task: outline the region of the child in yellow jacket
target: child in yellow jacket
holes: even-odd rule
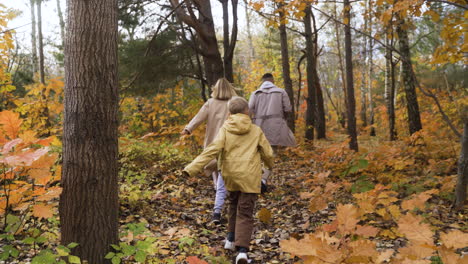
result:
[[[273,165],[273,151],[268,141],[260,128],[253,124],[249,116],[248,102],[243,98],[235,96],[231,99],[228,104],[230,115],[217,135],[215,140],[191,163],[182,170],[186,173],[193,176],[200,172],[206,164],[218,156],[218,164],[227,189],[229,193],[228,199],[230,201],[228,222],[228,236],[225,243],[225,249],[233,250],[237,249],[239,253],[236,259],[236,264],[241,264],[248,263],[248,259],[247,254],[253,229],[254,217],[253,219],[255,203],[261,190],[262,160],[267,168],[271,169]]]

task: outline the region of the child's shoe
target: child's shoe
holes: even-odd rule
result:
[[[248,254],[244,252],[240,252],[237,256],[236,258],[236,262],[234,263],[239,264],[248,264],[249,262],[247,255]]]
[[[265,194],[264,193],[268,192],[268,187],[266,183],[267,182],[262,179],[261,182],[261,194]]]
[[[221,214],[219,213],[213,213],[213,216],[212,223],[216,225],[220,224],[221,218]]]
[[[231,250],[231,251],[235,251],[236,247],[235,248],[235,243],[234,241],[230,241],[227,239],[226,238],[224,249]]]

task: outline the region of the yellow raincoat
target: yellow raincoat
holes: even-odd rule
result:
[[[218,159],[218,166],[221,170],[225,185],[228,191],[240,191],[246,193],[260,193],[261,188],[262,160],[266,167],[271,169],[274,161],[273,155],[273,151],[268,141],[260,128],[253,124],[249,116],[244,114],[236,114],[229,116],[220,130],[215,139],[194,161],[184,168],[184,171],[193,176],[200,172],[207,163],[217,157]]]

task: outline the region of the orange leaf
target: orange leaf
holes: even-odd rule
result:
[[[38,139],[36,139],[36,132],[29,130],[27,130],[19,136],[23,141],[24,143],[28,144],[33,142]]]
[[[8,111],[4,111],[0,112],[0,124],[3,125],[3,129],[10,139],[14,139],[17,138],[20,127],[22,121],[19,117],[19,114],[6,110]]]
[[[49,201],[55,198],[59,197],[62,191],[62,188],[60,187],[55,186],[48,189],[46,193],[40,196],[35,200],[40,201]]]
[[[34,205],[33,206],[33,214],[35,217],[42,218],[49,218],[53,216],[52,206],[43,204],[36,204]]]
[[[209,263],[203,260],[200,260],[198,257],[194,256],[189,256],[191,257],[187,257],[186,260],[188,264],[207,264]]]
[[[44,185],[48,183],[52,177],[52,176],[49,169],[30,169],[29,172],[30,177],[35,180],[36,183],[40,185]]]
[[[2,153],[4,155],[10,152],[14,147],[20,143],[21,143],[22,140],[18,138],[13,140],[12,140],[8,142],[3,146]]]

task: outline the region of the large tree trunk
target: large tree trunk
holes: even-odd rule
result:
[[[282,62],[282,74],[284,83],[284,87],[288,95],[292,108],[292,112],[287,116],[287,120],[289,128],[294,132],[295,130],[295,124],[294,120],[295,112],[294,95],[292,81],[290,75],[289,53],[288,48],[286,26],[284,23],[280,23],[279,29],[280,33],[281,54]],[[279,4],[280,16],[280,22],[285,15],[282,9],[285,4],[281,3]]]
[[[344,66],[342,55],[341,46],[341,42],[340,29],[338,21],[335,21],[335,35],[336,41],[339,66],[341,80],[342,88],[344,96],[344,103],[346,110],[347,108],[347,97],[346,80]],[[345,128],[346,124],[346,116],[344,112],[341,112],[336,114],[339,116],[338,118],[342,127]],[[337,17],[337,3],[334,3],[334,16]]]
[[[111,250],[110,244],[118,244],[118,213],[119,209],[118,190],[118,102],[117,17],[118,17],[117,0],[68,0],[67,32],[65,46],[65,105],[64,114],[62,191],[59,208],[60,212],[62,244],[73,242],[80,244],[71,252],[91,264],[107,263],[103,256]]]
[[[393,62],[392,51],[390,48],[386,47],[385,50],[386,50],[385,57],[386,61],[385,68],[385,95],[387,110],[388,119],[389,127],[389,140],[392,141],[396,140],[395,115],[395,63]],[[387,36],[386,41],[386,46],[391,46],[392,45]]]
[[[60,29],[62,42],[62,48],[64,47],[65,37],[65,24],[62,11],[60,4],[60,0],[57,0],[57,9],[59,20]]]
[[[32,61],[32,66],[33,78],[34,78],[38,68],[37,54],[36,35],[36,23],[35,8],[35,4],[34,0],[30,0],[31,12],[31,33]]]
[[[463,135],[461,139],[461,146],[460,158],[458,164],[458,174],[457,183],[455,191],[455,195],[454,208],[458,210],[462,208],[466,202],[467,198],[468,176],[468,116],[467,118],[468,112],[468,107],[465,107],[463,114],[465,115],[463,119],[464,123],[464,131]]]
[[[368,69],[368,94],[369,112],[370,136],[376,136],[376,134],[374,124],[374,106],[372,86],[373,76],[373,46],[374,48],[373,42],[373,38],[368,38],[368,50],[369,54]],[[371,12],[372,14],[372,0],[369,0],[368,4],[369,24],[369,33],[372,37],[372,30],[373,24],[372,17]]]
[[[358,145],[356,128],[355,107],[354,85],[353,80],[352,50],[351,34],[351,30],[350,26],[351,22],[350,10],[351,8],[349,0],[344,0],[344,20],[346,21],[345,30],[345,49],[346,71],[346,77],[347,99],[347,106],[348,132],[350,139],[349,145],[352,150],[358,151]]]
[[[42,0],[35,0],[37,5],[37,13],[38,19],[37,23],[38,29],[38,33],[39,53],[39,64],[40,82],[45,85],[45,79],[44,58],[43,38],[42,31],[42,11],[41,13]]]
[[[397,32],[399,40],[402,68],[402,77],[404,86],[406,101],[408,115],[409,129],[410,135],[422,129],[422,124],[421,124],[419,108],[416,91],[416,84],[412,72],[412,66],[410,50],[408,34],[405,23],[403,19],[399,19],[397,22]]]

